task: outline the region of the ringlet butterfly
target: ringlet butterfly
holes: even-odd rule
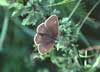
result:
[[[39,25],[38,24],[37,31],[37,32],[35,36],[34,37],[34,41],[36,45],[38,48],[39,53],[42,54],[48,53],[50,50],[54,48],[54,43],[57,37],[58,33],[58,17],[56,15],[52,15],[46,20],[44,21],[46,22],[44,22]]]

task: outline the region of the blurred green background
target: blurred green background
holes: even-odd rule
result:
[[[100,68],[100,0],[0,0],[0,72],[99,72]],[[38,52],[33,40],[36,32],[36,27],[41,23],[45,21],[49,16],[55,14],[57,15],[59,19],[59,29],[60,35],[59,33],[58,38],[55,43],[55,49],[49,53],[44,55],[40,55]]]

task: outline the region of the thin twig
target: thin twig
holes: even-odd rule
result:
[[[82,22],[79,29],[80,32],[80,30],[88,18],[89,16],[94,10],[97,6],[98,4],[99,6],[100,0],[98,0],[88,13]]]
[[[98,4],[99,6],[100,0],[98,0],[88,13],[82,22],[78,30],[79,33],[80,31],[80,30],[88,18],[89,16],[94,10],[97,6]],[[89,44],[88,40],[84,39],[85,43],[86,41],[87,46],[88,46],[92,49],[93,49],[91,45],[90,47],[90,42]],[[81,32],[80,34],[82,34]]]
[[[70,14],[68,18],[70,19],[75,12],[79,6],[82,0],[79,0]]]

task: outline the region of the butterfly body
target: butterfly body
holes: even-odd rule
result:
[[[55,40],[56,40],[58,33],[58,17],[55,15],[53,15],[49,17],[44,23],[40,24],[37,28],[37,32],[34,38],[34,41],[38,48],[38,51],[43,54],[46,53],[52,49],[53,49]]]

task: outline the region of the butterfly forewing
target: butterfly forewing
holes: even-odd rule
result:
[[[37,28],[37,33],[46,33],[47,31],[47,29],[44,23],[40,24]]]
[[[53,34],[50,34],[54,37],[57,37],[58,33],[58,17],[55,15],[53,15],[49,17],[45,22],[45,24],[50,32],[51,33]]]

